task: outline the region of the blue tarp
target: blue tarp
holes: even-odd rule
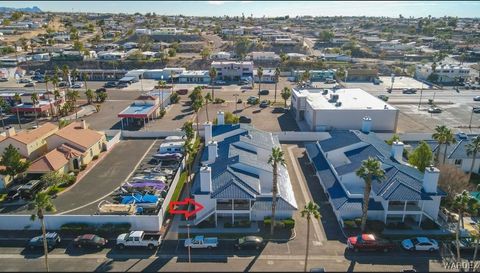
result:
[[[141,194],[132,194],[134,195],[122,196],[122,199],[121,204],[143,203],[154,203],[158,202],[158,197],[157,197],[154,195],[146,194],[142,196]]]

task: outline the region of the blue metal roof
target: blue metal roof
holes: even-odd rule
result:
[[[357,143],[361,140],[355,135],[348,131],[332,131],[331,133],[330,131],[331,138],[324,140],[319,142],[324,152],[327,153],[330,151],[353,144]]]
[[[224,125],[216,125],[212,126],[212,136],[214,137],[231,131],[236,129],[240,128],[239,124],[226,124]]]
[[[209,165],[212,171],[212,198],[228,198],[253,199],[257,198],[265,184],[271,185],[271,181],[263,181],[256,172],[262,170],[272,172],[272,167],[267,163],[265,158],[259,158],[256,152],[251,151],[257,149],[270,150],[278,141],[269,133],[263,132],[252,128],[235,125],[222,125],[220,126],[213,126],[213,130],[218,134],[222,134],[240,128],[245,129],[245,131],[224,139],[218,143],[218,155],[214,162]],[[279,169],[279,181],[279,200],[282,200],[288,204],[290,208],[296,209],[296,203],[290,181],[287,174],[283,174],[285,167]],[[192,189],[193,194],[208,194],[200,191],[200,177],[196,174]],[[205,162],[208,157],[208,147],[202,152],[202,161]],[[238,144],[241,143],[246,146],[252,146],[252,149],[247,149]],[[271,197],[266,199],[271,202]]]
[[[361,167],[362,161],[370,157],[376,158],[382,156],[372,145],[368,145],[368,146],[361,147],[347,152],[345,152],[345,154],[350,161],[350,163],[341,166],[336,168],[337,175],[341,175],[353,172],[354,172]]]
[[[463,139],[456,143],[456,145],[452,152],[449,154],[448,158],[453,159],[458,159],[473,158],[473,155],[467,155],[467,145],[468,145],[472,142],[473,138],[474,137],[470,137],[467,139]],[[480,152],[478,152],[476,156],[476,159],[480,159]]]

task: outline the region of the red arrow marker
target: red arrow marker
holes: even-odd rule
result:
[[[169,207],[169,212],[172,214],[184,214],[187,219],[192,216],[194,215],[204,208],[204,206],[194,200],[195,199],[190,198],[186,198],[182,201],[174,201],[170,202]],[[194,209],[194,210],[191,211],[187,210],[177,210],[176,211],[175,206],[179,205],[180,206],[185,205],[189,205],[189,204],[193,205]]]

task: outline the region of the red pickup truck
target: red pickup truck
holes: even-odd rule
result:
[[[347,242],[348,248],[353,250],[356,252],[363,250],[380,251],[387,252],[392,249],[396,246],[393,242],[375,237],[375,235],[371,234],[362,234],[357,236],[349,237]]]

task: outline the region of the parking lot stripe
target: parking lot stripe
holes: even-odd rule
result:
[[[82,206],[63,212],[56,214],[59,215],[67,214],[69,213],[78,210],[96,203],[109,196],[117,189],[115,189],[113,190],[107,194],[101,197],[96,200]],[[158,139],[158,137],[149,147],[147,150],[127,177],[123,182],[127,182],[136,170],[145,157],[149,152],[153,146],[157,143]]]

